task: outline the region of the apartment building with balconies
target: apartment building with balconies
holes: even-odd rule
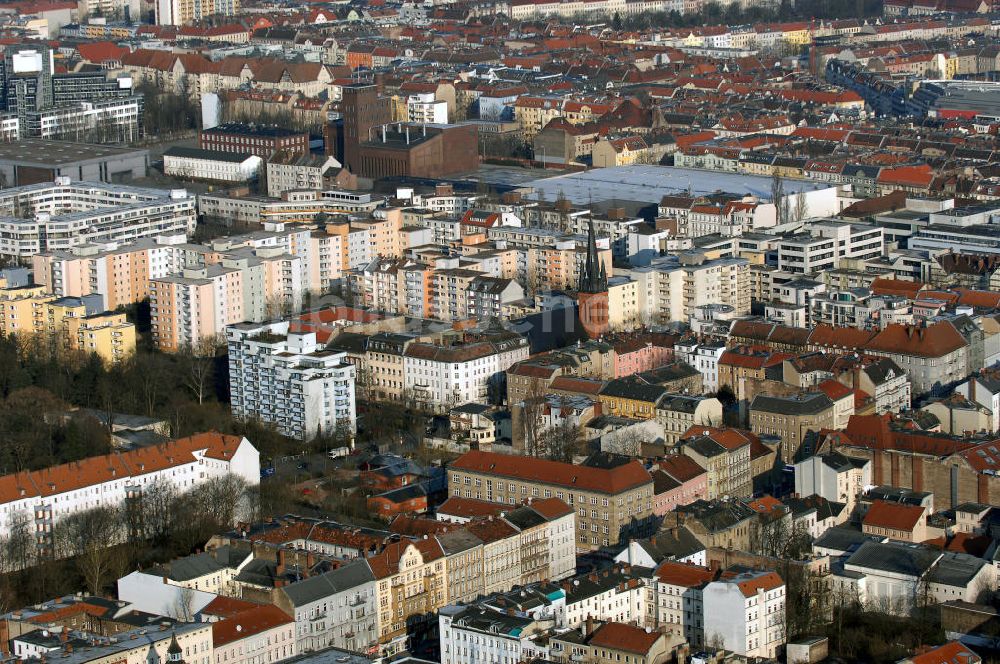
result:
[[[346,361],[346,353],[330,351],[318,343],[315,332],[299,333],[292,332],[288,321],[269,324],[240,324],[227,327],[231,406],[234,417],[241,419],[257,418],[275,425],[285,435],[303,440],[338,430],[345,430],[353,435],[356,422],[355,367]]]

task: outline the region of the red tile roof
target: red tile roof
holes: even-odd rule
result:
[[[138,476],[172,467],[195,462],[197,452],[203,452],[206,457],[229,461],[243,440],[240,436],[229,436],[217,433],[203,433],[158,445],[89,458],[36,471],[19,473],[0,477],[0,504],[34,496],[51,496],[131,476]]]
[[[529,504],[530,507],[547,519],[552,520],[573,513],[574,509],[564,501],[558,498],[554,497],[545,499],[534,499]]]
[[[919,292],[928,286],[920,282],[886,278],[879,277],[873,280],[870,287],[872,291],[875,295],[893,295],[907,297],[911,299],[915,298]]]
[[[776,589],[784,585],[782,578],[775,572],[768,572],[750,579],[736,582],[738,586],[745,597],[751,597],[755,595],[760,591],[768,591]]]
[[[737,429],[726,429],[713,427],[705,425],[697,425],[689,428],[680,438],[685,439],[706,435],[726,449],[731,451],[752,443],[757,437],[753,432]]]
[[[588,640],[589,645],[646,655],[649,651],[662,636],[661,632],[655,631],[647,632],[646,630],[630,625],[614,622],[608,622],[597,628]]]
[[[468,518],[491,516],[497,515],[506,510],[510,509],[509,505],[470,498],[451,496],[437,509],[437,513],[441,515]]]
[[[120,61],[122,57],[130,51],[127,48],[121,47],[111,42],[104,41],[100,42],[82,43],[77,46],[77,51],[82,59],[89,62],[98,64],[108,61]]]
[[[612,469],[596,468],[540,459],[478,451],[470,451],[452,462],[449,468],[568,487],[613,494],[651,483],[653,479],[639,461],[635,460]]]
[[[689,456],[676,454],[657,461],[657,464],[665,473],[678,482],[683,483],[694,479],[708,472]]]
[[[708,568],[688,563],[683,563],[671,561],[664,561],[656,570],[656,575],[660,582],[677,586],[691,587],[697,587],[712,581],[715,577],[715,573]]]
[[[276,606],[272,605],[261,605],[242,612],[230,618],[212,623],[212,629],[213,643],[216,648],[231,642],[252,637],[283,626],[294,624],[294,619]]]
[[[910,325],[890,324],[863,346],[866,350],[909,355],[921,357],[942,357],[967,346],[967,342],[953,325],[945,320],[923,327],[918,327]]]
[[[863,520],[863,526],[891,529],[898,531],[911,532],[916,528],[924,514],[924,508],[917,506],[876,500],[872,503]]]
[[[391,543],[380,553],[370,557],[367,560],[374,575],[378,580],[394,576],[399,570],[399,561],[408,548],[414,547],[421,553],[424,564],[443,557],[444,553],[436,539],[428,539],[415,542],[397,542]]]
[[[983,660],[980,656],[959,641],[953,641],[905,660],[913,664],[977,664]]]
[[[833,379],[828,379],[820,383],[816,386],[833,401],[837,401],[846,398],[852,394],[852,389]]]
[[[223,618],[229,618],[259,606],[255,603],[240,599],[219,595],[202,609],[201,614]]]

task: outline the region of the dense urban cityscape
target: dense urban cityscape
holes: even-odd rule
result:
[[[0,0],[0,664],[840,664],[975,664],[1000,660],[1000,4],[973,0]]]

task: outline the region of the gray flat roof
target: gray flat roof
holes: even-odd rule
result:
[[[533,180],[523,185],[545,193],[546,200],[554,200],[561,194],[572,203],[585,205],[592,201],[623,200],[659,203],[663,196],[685,194],[689,191],[695,196],[706,195],[720,191],[741,195],[752,194],[766,200],[771,199],[771,177],[727,173],[667,166],[633,165],[607,168],[599,168],[577,173]],[[795,193],[829,188],[833,185],[811,181],[785,179],[783,183],[786,193]]]
[[[7,143],[0,143],[0,160],[36,166],[58,166],[74,163],[135,155],[148,155],[148,149],[128,148],[97,144],[92,144],[29,138]]]

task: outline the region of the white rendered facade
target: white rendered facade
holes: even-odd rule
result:
[[[67,178],[58,178],[55,182],[10,188],[0,192],[0,255],[25,260],[38,253],[49,251],[67,250],[78,245],[133,241],[140,238],[179,233],[193,233],[195,228],[195,198],[182,189],[166,191],[92,182],[72,182]]]
[[[252,485],[259,483],[260,474],[259,453],[247,439],[213,433],[205,433],[155,446],[108,455],[2,478],[0,482],[11,487],[0,504],[0,536],[5,537],[27,525],[41,550],[49,548],[54,523],[76,513],[100,507],[120,507],[128,498],[142,494],[144,487],[163,482],[171,484],[179,491],[188,491],[205,482],[232,473]]]
[[[813,274],[827,270],[838,268],[841,260],[846,258],[869,259],[883,256],[885,252],[884,231],[878,227],[855,225],[839,222],[817,222],[806,227],[811,234],[794,236],[781,241],[778,245],[778,268],[787,272],[801,274]]]
[[[775,572],[751,572],[734,577],[711,582],[703,590],[704,635],[707,643],[719,642],[719,647],[747,657],[774,658],[785,642],[785,584]]]
[[[321,432],[332,432],[338,425],[345,426],[353,433],[356,424],[355,367],[345,362],[345,354],[329,352],[317,343],[315,333],[289,334],[289,321],[265,325],[238,325],[227,328],[232,413],[235,417],[245,419],[254,417],[276,424],[283,434],[305,440]]]
[[[448,120],[447,102],[443,100],[436,100],[433,93],[423,93],[411,95],[407,98],[407,113],[409,122],[416,122],[426,124],[446,124]]]
[[[235,158],[228,154],[217,155],[211,151],[198,151],[206,154],[173,154],[167,153],[163,155],[164,173],[171,176],[219,182],[245,182],[258,176],[263,162],[258,155],[240,155]]]
[[[452,347],[435,346],[430,344],[412,344],[407,350],[403,361],[404,389],[414,395],[415,399],[432,407],[441,408],[456,404],[485,401],[487,394],[488,383],[515,363],[527,359],[529,355],[529,348],[526,340],[516,335],[496,342],[484,341]]]

